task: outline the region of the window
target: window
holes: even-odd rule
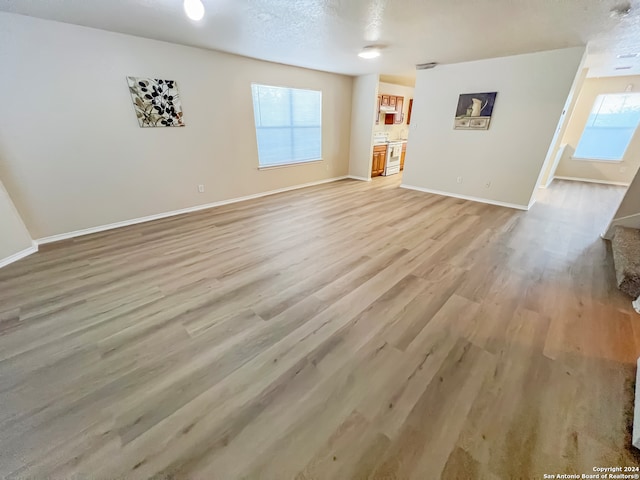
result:
[[[321,130],[322,92],[316,91],[252,84],[252,92],[259,160],[259,166],[264,167],[313,161],[321,159]]]
[[[575,152],[574,157],[578,158],[611,161],[617,161],[621,160],[640,120],[640,94],[633,94],[619,94],[599,95],[596,100],[592,109],[586,125]]]

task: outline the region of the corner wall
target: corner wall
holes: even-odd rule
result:
[[[36,251],[36,249],[28,232],[16,210],[11,199],[0,181],[0,267],[4,266],[25,256]]]
[[[637,171],[607,229],[603,235],[604,238],[611,239],[613,235],[616,226],[640,229],[640,170]]]
[[[0,13],[0,104],[4,113],[0,118],[0,176],[32,236],[38,239],[256,194],[345,176],[348,172],[350,138],[352,77],[265,62],[218,52],[7,13]],[[323,94],[323,161],[259,171],[251,91],[251,82],[321,90]],[[182,128],[139,128],[126,81],[127,75],[177,80],[186,126]],[[205,193],[199,193],[197,185],[205,185]]]
[[[573,83],[560,119],[545,160],[538,183],[538,188],[547,188],[553,180],[553,175],[556,171],[559,160],[565,149],[561,141],[567,128],[571,116],[577,102],[578,96],[588,72],[588,68],[584,68],[585,61],[587,56],[585,51],[580,66]]]
[[[585,48],[579,47],[455,64],[438,66],[434,69],[417,72],[414,105],[403,180],[406,187],[519,208],[528,208],[552,139]],[[454,118],[459,94],[498,91],[489,131],[453,130]],[[462,183],[457,183],[457,177],[462,177]]]
[[[356,77],[353,82],[351,117],[351,137],[349,159],[349,175],[360,180],[371,180],[371,165],[373,153],[373,130],[375,122],[375,118],[379,78],[377,73]]]

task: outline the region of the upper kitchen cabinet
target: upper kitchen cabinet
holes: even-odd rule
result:
[[[394,116],[394,124],[402,124],[404,119],[403,107],[404,105],[404,97],[395,97],[396,99],[396,112]]]
[[[402,124],[404,121],[404,115],[403,111],[404,105],[404,97],[391,95],[382,94],[378,96],[377,105],[378,105],[377,110],[376,124],[379,124],[380,120],[380,115],[381,113],[385,114],[384,123],[385,125]]]

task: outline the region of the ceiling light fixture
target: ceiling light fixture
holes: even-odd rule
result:
[[[205,9],[203,4],[201,0],[184,0],[184,5],[183,3],[184,10],[188,18],[195,21],[199,21],[203,18],[205,13]]]
[[[358,56],[364,59],[373,59],[378,57],[381,55],[380,48],[376,46],[365,46],[359,54],[358,52]]]

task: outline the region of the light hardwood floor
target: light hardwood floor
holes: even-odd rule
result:
[[[640,317],[631,311],[630,300],[616,289],[608,244],[599,238],[623,193],[622,188],[556,181],[529,213],[401,189],[398,176],[366,182],[347,180],[57,243],[0,271],[0,477],[16,478],[333,479],[493,479],[542,478],[543,473],[591,473],[594,466],[638,466],[629,439],[635,361],[640,352]]]

